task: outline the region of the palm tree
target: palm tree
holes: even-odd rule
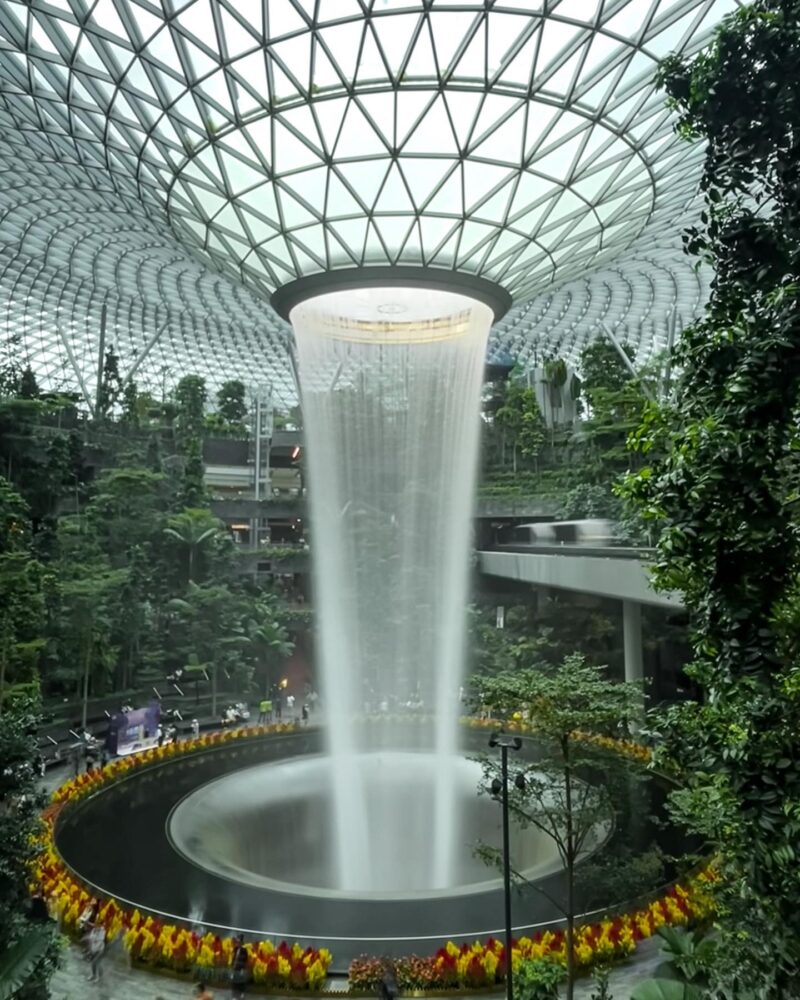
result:
[[[195,582],[195,569],[198,555],[202,550],[211,546],[221,533],[222,523],[206,510],[190,508],[168,519],[168,527],[163,529],[164,534],[178,542],[188,552],[188,570],[187,583]]]
[[[288,658],[294,650],[294,644],[291,640],[288,632],[275,615],[274,609],[270,606],[262,604],[260,608],[264,611],[268,610],[271,617],[265,617],[259,622],[251,620],[249,624],[248,633],[249,640],[256,651],[257,659],[263,663],[265,672],[264,691],[264,697],[269,698],[272,676],[271,665],[276,661]]]

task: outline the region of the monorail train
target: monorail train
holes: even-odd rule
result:
[[[499,547],[506,546],[529,545],[533,546],[564,545],[609,546],[616,543],[615,523],[605,519],[585,519],[569,521],[530,523],[516,526],[503,532],[499,541]]]

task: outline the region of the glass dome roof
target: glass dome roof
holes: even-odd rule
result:
[[[100,310],[106,305],[110,336],[128,369],[148,385],[197,369],[213,382],[235,376],[272,381],[277,399],[290,404],[295,391],[287,356],[288,329],[266,303],[273,290],[299,277],[331,269],[397,264],[452,269],[494,280],[513,295],[515,306],[493,332],[490,352],[525,358],[555,350],[570,357],[606,323],[648,354],[661,345],[677,312],[687,321],[705,298],[705,282],[681,258],[677,235],[695,200],[702,150],[680,142],[653,79],[657,62],[670,51],[694,51],[739,0],[247,0],[0,0],[0,170],[0,280],[4,291],[7,336],[18,336],[43,378],[85,386],[95,368]]]

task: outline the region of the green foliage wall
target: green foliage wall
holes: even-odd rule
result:
[[[800,4],[795,0],[759,0],[728,18],[709,50],[688,63],[672,57],[661,74],[686,138],[708,143],[702,187],[707,203],[701,220],[686,235],[687,250],[714,265],[715,276],[706,317],[685,332],[676,355],[681,376],[673,406],[649,410],[636,442],[648,465],[628,483],[628,491],[649,518],[662,522],[656,574],[660,586],[681,591],[694,619],[695,676],[706,692],[705,703],[673,709],[665,723],[666,756],[685,770],[686,788],[674,798],[676,811],[689,826],[720,847],[722,881],[718,885],[720,939],[712,987],[734,997],[793,998],[800,980],[800,763],[796,744],[800,725],[800,532],[797,520],[800,382],[800,99],[796,78],[800,59]]]

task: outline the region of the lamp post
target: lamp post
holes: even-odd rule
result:
[[[506,980],[506,992],[507,1000],[513,1000],[511,896],[509,828],[508,783],[508,749],[516,751],[520,749],[522,742],[519,737],[494,732],[489,741],[489,747],[494,748],[499,747],[501,754],[501,778],[493,780],[491,787],[492,794],[496,797],[501,795],[503,834],[503,844],[502,848],[503,858],[504,886]],[[524,788],[524,777],[519,773],[514,781],[518,788]]]

